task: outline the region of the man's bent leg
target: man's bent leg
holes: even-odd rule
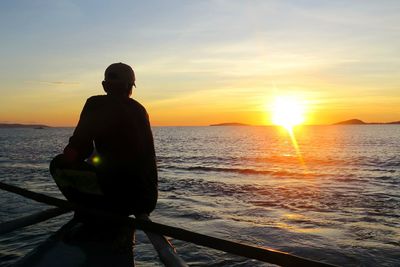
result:
[[[50,172],[60,190],[67,199],[72,202],[89,207],[95,207],[93,208],[103,209],[107,208],[107,203],[100,188],[95,168],[91,165],[85,162],[80,162],[72,164],[66,162],[62,153],[53,159],[50,164]],[[76,213],[75,214],[76,219],[83,219],[87,217],[82,214]]]

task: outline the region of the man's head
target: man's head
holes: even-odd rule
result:
[[[135,75],[133,69],[129,65],[122,63],[114,63],[109,66],[105,71],[104,77],[104,81],[102,82],[104,90],[107,94],[112,95],[126,97],[130,96],[132,92],[132,87],[135,86]]]

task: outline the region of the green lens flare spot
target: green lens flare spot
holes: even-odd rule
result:
[[[96,165],[100,164],[101,160],[99,156],[94,156],[92,159],[92,163]]]

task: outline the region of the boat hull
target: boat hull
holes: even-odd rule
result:
[[[128,266],[134,266],[133,250],[134,242],[134,230],[127,225],[114,225],[84,224],[73,219],[61,228],[38,247],[29,253],[14,265],[20,267],[41,267],[56,266],[61,267],[84,266],[88,267],[95,266],[119,266],[123,267]]]

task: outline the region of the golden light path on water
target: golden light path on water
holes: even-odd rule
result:
[[[305,108],[301,101],[297,98],[293,96],[277,96],[272,106],[272,120],[274,124],[281,126],[286,130],[290,138],[299,160],[302,166],[306,169],[306,166],[299,146],[294,133],[294,127],[304,122],[304,116]]]
[[[296,152],[298,158],[303,167],[306,168],[306,166],[300,149],[294,133],[293,127],[285,127],[289,135],[294,148]]]

